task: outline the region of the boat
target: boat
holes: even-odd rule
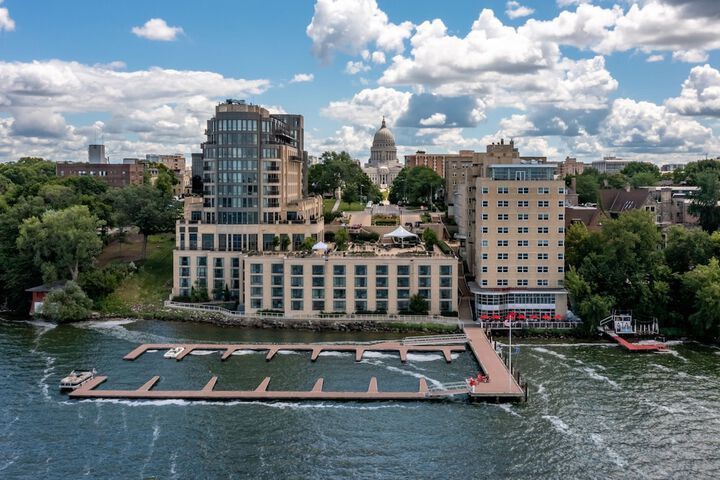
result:
[[[67,376],[61,380],[60,385],[60,392],[72,391],[78,388],[87,382],[95,377],[96,373],[95,369],[90,370],[74,370]]]
[[[174,359],[184,351],[184,347],[175,347],[170,349],[164,354],[164,358]]]

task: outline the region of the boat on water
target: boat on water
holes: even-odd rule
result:
[[[95,377],[96,373],[95,369],[90,370],[74,370],[67,376],[61,380],[60,385],[60,391],[63,392],[72,391],[78,388],[87,382]]]
[[[184,347],[175,347],[170,349],[164,354],[164,358],[174,359],[184,351]]]

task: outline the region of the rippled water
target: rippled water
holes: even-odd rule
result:
[[[94,367],[110,380],[101,388],[137,388],[155,374],[163,377],[158,388],[201,388],[212,375],[219,375],[218,389],[255,388],[265,376],[272,376],[270,389],[310,389],[318,377],[324,377],[326,390],[364,390],[374,375],[382,391],[416,389],[420,377],[432,385],[457,381],[478,370],[468,353],[459,354],[450,366],[437,354],[411,354],[406,365],[395,355],[370,351],[359,365],[352,354],[326,351],[314,364],[306,353],[277,355],[270,363],[260,354],[240,351],[221,364],[218,352],[200,352],[179,362],[162,359],[163,352],[148,353],[132,363],[120,359],[139,343],[178,341],[252,341],[283,342],[371,340],[390,336],[234,329],[180,323],[112,321],[57,327],[37,322],[0,325],[0,478],[288,478],[717,478],[720,467],[720,356],[717,349],[695,345],[673,346],[674,355],[632,355],[612,346],[525,343],[513,357],[532,387],[528,405],[471,405],[459,400],[434,403],[238,402],[219,403],[172,401],[71,401],[56,391],[60,378],[76,367]]]

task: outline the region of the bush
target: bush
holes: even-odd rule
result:
[[[45,318],[59,322],[69,322],[85,320],[89,317],[92,304],[90,299],[75,282],[70,281],[61,289],[52,290],[46,297],[43,304],[41,316]]]
[[[87,295],[94,300],[100,300],[114,291],[126,277],[133,273],[135,265],[115,263],[100,269],[94,269],[80,274],[78,280],[78,284]]]
[[[368,232],[362,231],[358,233],[352,234],[351,233],[351,237],[353,241],[376,242],[379,240],[379,234],[374,232]]]
[[[334,242],[335,236],[335,232],[331,231],[325,231],[324,236],[324,241],[327,242]]]

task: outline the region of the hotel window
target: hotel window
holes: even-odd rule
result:
[[[355,292],[355,298],[358,299],[367,299],[367,290],[365,289],[356,289]]]
[[[529,245],[529,241],[527,240],[518,240],[517,245],[519,247],[528,247]]]
[[[540,260],[548,260],[549,258],[549,254],[547,253],[538,253],[537,255],[537,259]]]
[[[520,194],[528,194],[529,192],[529,188],[527,187],[520,187],[517,189],[517,193]]]
[[[345,277],[333,277],[333,287],[345,287],[346,285],[346,281]]]
[[[558,189],[558,193],[561,194],[565,194],[565,188],[563,187],[559,187]]]
[[[563,260],[564,258],[564,253],[558,253],[557,257],[558,257],[559,260]]]
[[[488,202],[487,200],[483,200],[481,204],[481,206],[485,208],[488,207]]]
[[[440,268],[440,275],[452,275],[452,266],[448,265],[441,265]]]
[[[528,221],[529,219],[529,214],[527,213],[521,213],[517,215],[517,219],[520,221]]]
[[[487,213],[483,213],[481,216],[481,217],[483,221],[487,221],[489,218],[488,214]]]
[[[295,300],[291,301],[291,310],[296,311],[302,311],[303,309],[303,301],[301,300]]]
[[[558,270],[558,273],[564,273],[564,268],[563,266],[559,266],[557,270]]]
[[[538,247],[548,247],[549,245],[549,244],[548,240],[538,240]]]
[[[324,275],[324,265],[313,265],[312,268],[312,275],[315,276],[320,276]]]
[[[565,214],[562,213],[558,214],[558,220],[564,220],[564,215]]]
[[[521,279],[517,280],[517,286],[528,286],[528,280],[526,279]]]
[[[408,275],[410,274],[410,270],[408,265],[398,265],[397,268],[397,275],[401,276],[402,275]]]
[[[262,297],[263,293],[263,291],[262,287],[251,287],[250,291],[250,295],[253,297]]]
[[[540,194],[549,194],[550,192],[550,191],[549,187],[538,187],[537,191],[539,195]]]
[[[489,193],[488,187],[482,187],[481,190],[481,194],[483,194],[484,195]]]
[[[376,268],[376,276],[384,276],[388,275],[388,266],[386,265],[377,265]]]
[[[387,312],[387,301],[377,301],[376,304],[376,311],[379,312]]]
[[[506,266],[497,266],[496,272],[499,273],[508,273],[508,267]]]
[[[497,286],[508,286],[508,280],[506,279],[498,279],[497,282]]]
[[[481,255],[481,259],[483,260],[487,260],[488,258],[488,254],[486,253],[482,253]]]
[[[540,200],[542,201],[538,201],[538,207],[541,208],[545,208],[549,207],[549,201],[545,200]]]
[[[345,274],[345,266],[343,265],[334,265],[333,268],[333,274],[339,276],[344,276]]]
[[[291,281],[290,283],[292,287],[302,287],[303,285],[303,277],[291,277]]]
[[[365,265],[356,265],[355,268],[355,275],[358,276],[363,276],[367,275],[367,266]]]
[[[418,269],[418,275],[421,276],[427,276],[431,275],[431,266],[429,265],[420,265]]]
[[[346,308],[346,302],[344,301],[334,301],[333,304],[333,311],[336,312],[345,312]]]
[[[563,227],[558,227],[558,233],[565,233],[565,228]]]
[[[509,201],[505,200],[501,200],[497,202],[497,207],[509,207]]]
[[[388,278],[386,277],[376,277],[376,287],[387,287],[388,285]]]
[[[409,277],[398,277],[397,280],[397,286],[400,287],[409,287],[410,281]]]
[[[542,213],[538,214],[538,220],[544,221],[548,221],[549,219],[549,214],[547,213]]]
[[[520,260],[528,260],[529,256],[529,254],[527,253],[518,253],[517,255],[517,259]]]
[[[497,246],[500,247],[506,247],[509,245],[508,240],[498,240],[497,242]]]
[[[537,233],[540,234],[548,234],[549,232],[549,228],[547,227],[538,227],[537,229]]]
[[[508,187],[498,187],[497,189],[497,193],[500,194],[508,194],[509,192],[509,191]]]
[[[303,265],[291,265],[291,275],[303,275]]]
[[[377,289],[376,292],[376,298],[381,299],[387,299],[388,297],[388,290],[386,289]]]
[[[518,207],[520,208],[524,208],[529,207],[529,201],[525,200],[520,200],[522,201],[518,201]]]
[[[400,299],[408,299],[410,296],[410,290],[408,289],[398,289],[397,292],[397,298]]]
[[[497,215],[497,220],[501,221],[505,221],[509,220],[509,214],[503,213]]]
[[[488,247],[488,240],[481,240],[481,247]]]
[[[481,233],[483,234],[487,234],[488,232],[488,227],[481,227]]]
[[[355,287],[360,287],[364,288],[367,287],[367,278],[365,277],[355,277]]]
[[[548,271],[549,271],[547,266],[538,266],[537,269],[537,273],[548,273]]]
[[[519,235],[520,234],[525,234],[529,233],[529,228],[527,227],[518,227],[517,231]]]
[[[564,240],[559,240],[558,242],[558,246],[564,246]]]
[[[278,297],[282,298],[284,295],[284,289],[281,287],[272,287],[271,292],[271,296],[274,297]]]
[[[325,307],[325,302],[321,300],[314,300],[312,303],[312,310],[315,311],[324,311]]]
[[[497,253],[497,259],[500,260],[508,260],[509,258],[509,254],[507,253]]]
[[[346,297],[346,293],[345,289],[334,289],[333,292],[333,297],[337,299],[345,299]]]
[[[367,312],[367,301],[363,300],[361,301],[356,301],[355,304],[355,311],[358,312]]]
[[[262,285],[263,283],[263,279],[262,275],[251,275],[250,281],[251,279],[251,285]]]
[[[261,264],[251,264],[250,267],[250,272],[254,274],[262,273],[263,271],[263,265]]]
[[[541,280],[537,280],[537,286],[547,286],[549,285],[549,281],[546,279],[539,279]]]
[[[509,227],[498,227],[497,232],[499,234],[508,234],[509,232]]]
[[[558,205],[560,208],[564,208],[565,206],[565,202],[564,200],[560,200],[558,203]]]
[[[298,289],[295,288],[291,289],[291,298],[294,299],[302,299],[303,297],[303,289]]]
[[[529,270],[528,266],[518,266],[517,269],[517,273],[528,273]]]
[[[482,266],[481,269],[481,273],[487,273],[488,271],[488,267],[486,266]]]
[[[320,277],[314,276],[312,279],[312,286],[315,287],[323,287],[325,284],[324,279],[325,281],[324,277]]]

